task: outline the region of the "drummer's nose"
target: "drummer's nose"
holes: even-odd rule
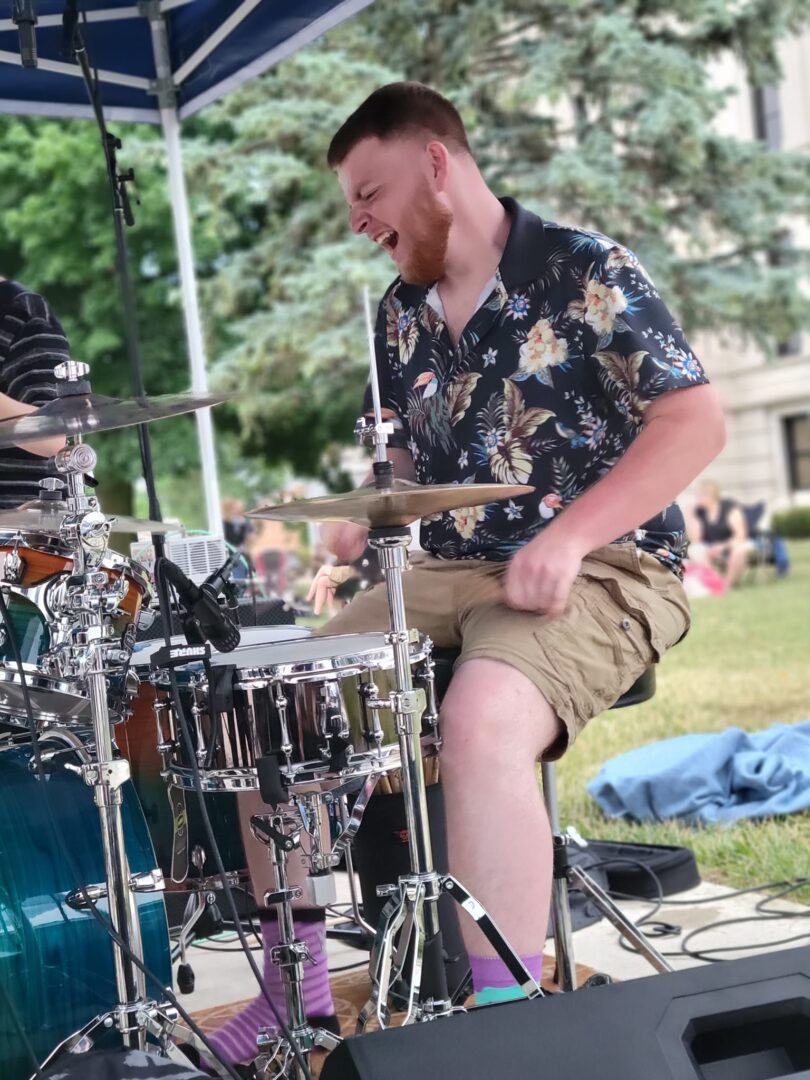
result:
[[[356,234],[362,234],[367,233],[370,221],[370,216],[367,210],[361,207],[354,207],[350,209],[350,224],[352,231]]]

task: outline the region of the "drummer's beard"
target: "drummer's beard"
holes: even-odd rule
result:
[[[441,279],[445,275],[447,250],[450,230],[453,219],[452,212],[440,202],[429,188],[426,180],[422,185],[414,199],[410,215],[410,223],[400,233],[400,243],[405,236],[408,249],[399,268],[402,279],[408,284],[428,286]]]

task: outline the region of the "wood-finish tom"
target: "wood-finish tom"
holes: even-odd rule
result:
[[[62,614],[61,607],[74,565],[69,548],[59,538],[45,534],[15,533],[0,533],[0,580],[14,635],[22,658],[25,679],[35,719],[39,727],[55,725],[85,727],[91,722],[90,706],[75,663],[71,659],[71,648],[80,648],[76,618]],[[152,589],[148,572],[130,559],[114,552],[106,552],[99,568],[112,582],[123,577],[127,587],[117,612],[111,617],[112,643],[119,642],[124,653],[129,651],[133,633],[130,628],[136,625],[141,611],[151,603]],[[22,727],[28,726],[21,674],[16,663],[8,627],[0,623],[0,715],[6,723]],[[119,697],[127,663],[112,664],[110,674],[113,712]]]

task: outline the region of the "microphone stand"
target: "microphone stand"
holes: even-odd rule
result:
[[[99,130],[111,195],[111,204],[117,256],[117,269],[123,306],[125,337],[134,395],[138,398],[145,397],[135,299],[131,274],[129,251],[123,226],[135,225],[127,185],[135,180],[133,169],[120,173],[115,152],[121,148],[121,140],[108,131],[96,75],[90,62],[85,42],[79,26],[76,0],[69,0],[63,20],[65,52],[78,63]],[[141,423],[137,428],[142,469],[148,500],[148,515],[151,520],[162,521],[162,513],[156,488],[150,433],[147,425]],[[164,626],[167,645],[171,634],[170,603],[168,590],[159,580],[157,586],[160,610],[165,613]],[[152,534],[156,559],[164,556],[165,548],[163,534]]]

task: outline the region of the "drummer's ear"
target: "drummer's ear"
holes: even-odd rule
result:
[[[446,190],[450,167],[450,154],[445,144],[438,140],[430,140],[425,149],[428,161],[429,175],[437,192],[442,192]]]

